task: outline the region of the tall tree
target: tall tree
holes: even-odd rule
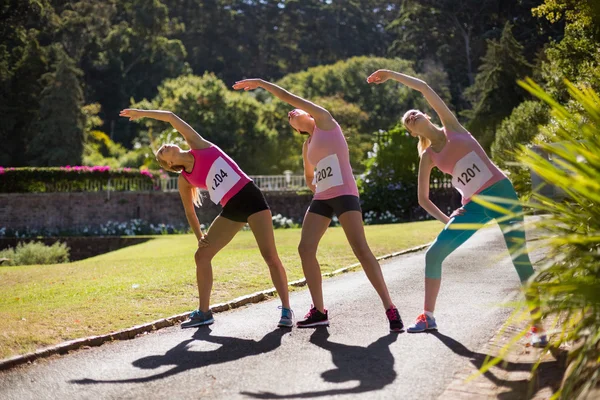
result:
[[[509,116],[513,109],[524,100],[525,91],[518,86],[516,81],[528,75],[531,70],[531,65],[523,54],[523,46],[514,37],[512,33],[512,24],[506,23],[500,40],[488,40],[488,45],[486,53],[479,68],[474,84],[465,91],[465,96],[471,101],[473,108],[462,113],[470,119],[467,126],[479,139],[483,147],[488,150],[494,140],[496,128],[505,117]]]
[[[80,80],[82,73],[60,45],[55,45],[53,49],[55,60],[53,64],[53,71],[44,75],[42,79],[46,84],[41,94],[39,114],[31,127],[33,134],[27,150],[31,165],[42,166],[81,165],[84,139],[84,132],[86,119],[82,109],[84,100]]]

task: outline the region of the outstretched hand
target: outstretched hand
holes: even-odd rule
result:
[[[239,81],[238,81],[231,87],[236,90],[240,90],[242,89],[246,91],[251,90],[253,90],[259,87],[260,87],[261,79],[247,79]]]
[[[371,74],[367,79],[367,82],[370,83],[380,84],[385,82],[391,78],[391,71],[382,69],[380,69]]]
[[[142,113],[141,115],[141,110],[135,109],[125,109],[120,112],[119,116],[127,118],[129,118],[130,121],[134,121],[143,117]]]

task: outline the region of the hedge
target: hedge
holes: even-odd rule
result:
[[[14,168],[6,168],[0,167],[0,193],[60,192],[104,191],[109,189],[123,191],[155,190],[158,188],[154,177],[166,177],[162,171],[152,172],[145,170],[126,168],[112,169],[107,166],[96,166],[92,167],[82,166],[66,166],[59,167],[36,168],[32,167]]]

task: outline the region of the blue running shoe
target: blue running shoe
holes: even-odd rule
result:
[[[432,330],[437,330],[437,325],[434,317],[430,317],[423,313],[417,317],[416,322],[412,325],[407,328],[407,332],[411,333],[415,333],[427,331]]]
[[[207,311],[208,312],[203,312],[199,310],[193,310],[190,314],[187,320],[181,324],[181,328],[188,328],[212,324],[214,321],[211,310]]]
[[[540,348],[546,347],[548,345],[548,341],[546,333],[542,330],[534,326],[535,327],[532,327],[529,333],[530,340],[531,346],[535,347]]]
[[[281,315],[281,317],[278,324],[278,327],[284,327],[289,328],[293,327],[293,311],[290,309],[285,308],[280,306],[279,308],[282,310]]]

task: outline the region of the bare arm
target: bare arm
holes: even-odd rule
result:
[[[445,224],[451,219],[439,209],[429,198],[430,174],[433,167],[433,163],[429,154],[428,153],[424,153],[421,158],[419,166],[418,179],[418,201],[419,205],[435,218]]]
[[[307,185],[312,192],[315,193],[317,187],[313,183],[314,175],[314,171],[315,167],[308,160],[307,154],[308,148],[308,141],[305,141],[303,145],[302,154],[303,158],[304,172],[305,180]]]
[[[330,130],[335,128],[335,122],[332,116],[326,109],[292,93],[272,83],[259,79],[248,79],[237,82],[232,87],[237,90],[243,89],[246,90],[253,90],[259,87],[265,89],[276,97],[296,108],[298,108],[310,114],[315,120],[316,126],[323,130]]]
[[[205,140],[188,124],[175,114],[170,111],[153,110],[125,109],[120,112],[120,116],[127,117],[131,120],[135,120],[146,117],[162,121],[168,122],[183,136],[190,148],[195,149],[202,149],[210,146],[210,143]]]
[[[201,230],[200,224],[196,214],[193,202],[193,192],[196,188],[189,183],[181,174],[178,179],[178,186],[181,199],[184,207],[186,218],[196,237],[199,242],[204,236]]]
[[[435,110],[445,128],[454,132],[467,132],[465,128],[460,124],[456,117],[441,98],[427,83],[420,79],[394,71],[386,70],[378,70],[372,74],[367,78],[367,82],[372,83],[380,84],[390,79],[397,81],[409,87],[422,93],[429,104]]]

